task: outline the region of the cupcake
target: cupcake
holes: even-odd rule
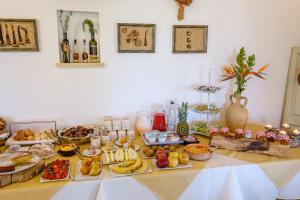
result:
[[[242,138],[244,133],[243,129],[236,129],[235,133],[236,131],[235,138],[238,139]]]
[[[253,131],[248,129],[244,131],[244,137],[248,139],[251,139],[253,134]]]
[[[256,134],[256,139],[259,140],[265,140],[266,139],[266,135],[265,132],[261,131],[257,131]]]
[[[226,127],[222,127],[221,130],[221,135],[225,137],[229,137],[229,129]]]
[[[280,138],[280,143],[283,145],[288,145],[289,143],[289,139],[290,139],[288,135],[281,135]]]
[[[211,127],[210,130],[210,135],[211,137],[219,135],[218,134],[218,128],[214,127]]]
[[[271,142],[275,142],[276,138],[276,134],[274,132],[270,131],[271,132],[267,132],[266,135],[268,141]]]

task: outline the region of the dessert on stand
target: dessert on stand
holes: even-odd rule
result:
[[[192,122],[190,125],[190,130],[194,133],[200,134],[200,135],[208,137],[210,136],[209,132],[209,128],[211,123],[211,115],[215,115],[219,113],[223,107],[222,106],[218,106],[211,103],[211,95],[217,92],[222,88],[214,86],[210,84],[211,80],[211,73],[209,73],[209,84],[207,85],[202,85],[194,89],[197,91],[201,94],[206,94],[207,96],[207,104],[198,104],[190,106],[191,110],[196,113],[204,115],[206,115],[206,121],[204,122],[198,121],[200,122]]]

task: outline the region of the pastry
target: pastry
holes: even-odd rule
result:
[[[288,145],[289,143],[289,139],[290,139],[288,135],[281,135],[280,138],[280,143],[283,145]]]
[[[15,170],[15,166],[12,161],[0,161],[0,173],[6,172],[10,172]]]
[[[244,133],[243,129],[236,129],[235,133],[236,131],[235,138],[238,139],[242,138]]]
[[[275,142],[276,138],[276,134],[275,133],[271,131],[272,132],[267,132],[266,135],[268,141],[271,142]]]
[[[226,127],[222,127],[221,130],[221,135],[225,137],[229,137],[229,129]]]
[[[265,132],[261,131],[257,131],[256,134],[256,139],[259,140],[266,140],[266,136]]]
[[[217,136],[219,131],[218,128],[214,127],[211,127],[209,131],[210,132],[210,136],[213,137],[213,136]]]
[[[66,129],[62,131],[61,136],[71,138],[80,138],[85,137],[89,135],[94,133],[95,131],[95,129],[93,128],[89,128],[81,126],[76,126],[74,127],[73,127]]]
[[[20,166],[25,165],[31,162],[32,159],[32,155],[28,153],[27,154],[19,155],[15,157],[12,159],[12,163],[16,166]]]
[[[15,137],[14,135],[14,140],[17,141],[22,141],[35,140],[35,134],[32,130],[28,129],[24,130],[19,130],[17,131]]]
[[[30,149],[29,152],[42,158],[45,158],[54,155],[54,153],[53,149],[50,145],[42,144],[35,144],[37,145],[33,145]]]
[[[80,171],[82,175],[97,176],[101,171],[100,167],[100,163],[99,161],[95,159],[85,158],[84,160],[83,158],[82,165]]]
[[[7,124],[5,120],[1,118],[0,119],[0,133],[5,132],[6,132],[6,128]]]

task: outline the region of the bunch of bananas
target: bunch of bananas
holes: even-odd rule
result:
[[[147,171],[149,167],[148,162],[145,160],[141,160],[138,156],[136,160],[125,161],[116,165],[111,168],[112,171],[119,174],[127,174],[138,173],[142,173]]]
[[[135,161],[137,159],[138,155],[138,153],[134,150],[130,148],[129,149],[122,150],[124,149],[118,149],[115,153],[113,152],[109,152],[105,150],[103,155],[103,161],[105,164],[109,164],[117,162],[130,161]]]

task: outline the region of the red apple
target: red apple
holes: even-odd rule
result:
[[[168,159],[167,158],[167,152],[164,150],[159,150],[157,151],[156,152],[156,159],[158,160],[162,158]]]
[[[168,159],[159,159],[159,161],[158,159],[156,163],[157,167],[162,168],[163,168],[167,167],[169,163],[168,164]]]

